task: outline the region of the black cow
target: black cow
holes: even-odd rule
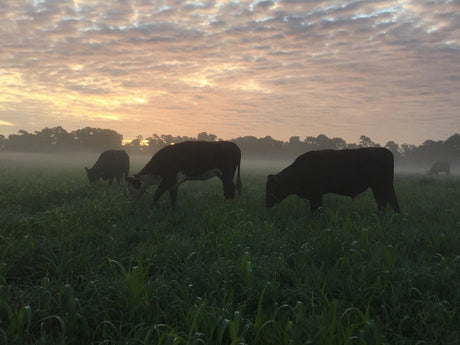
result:
[[[392,152],[384,148],[362,148],[360,149],[334,150],[324,150],[307,152],[298,157],[292,164],[276,175],[268,175],[266,189],[266,207],[271,207],[293,193],[309,201],[312,214],[322,206],[322,194],[333,193],[353,197],[370,187],[377,202],[378,208],[382,213],[388,201],[395,213],[401,213],[393,185],[394,171],[394,164]]]
[[[99,179],[108,180],[109,185],[111,185],[115,177],[118,184],[119,184],[124,175],[125,180],[129,174],[129,157],[127,153],[123,150],[109,150],[101,153],[101,154],[92,168],[89,169],[85,167],[89,181],[93,183],[99,180]]]
[[[434,162],[430,170],[427,171],[428,176],[429,175],[433,175],[433,174],[437,175],[441,172],[445,172],[446,176],[450,174],[450,162],[448,161],[436,161],[438,162]]]
[[[158,151],[141,171],[133,176],[128,177],[127,184],[128,198],[133,201],[139,199],[149,185],[159,185],[154,195],[153,205],[155,206],[160,198],[165,192],[169,191],[172,209],[174,209],[177,197],[178,189],[178,185],[187,180],[206,180],[212,177],[216,176],[222,181],[223,185],[224,195],[226,199],[232,199],[235,195],[235,185],[233,181],[236,169],[237,171],[236,190],[241,193],[240,165],[241,155],[239,147],[234,143],[223,141],[214,142],[198,141],[189,141],[167,146]]]

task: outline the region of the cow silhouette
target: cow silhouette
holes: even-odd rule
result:
[[[101,153],[95,164],[90,168],[85,167],[86,172],[89,180],[92,183],[96,182],[100,179],[104,180],[108,180],[108,183],[110,186],[115,178],[119,185],[123,177],[127,178],[129,174],[129,157],[127,153],[123,150],[108,150]]]
[[[310,151],[301,155],[289,166],[276,175],[268,175],[266,186],[266,207],[270,208],[290,195],[296,195],[309,201],[312,214],[316,212],[322,205],[322,198],[324,194],[331,193],[352,197],[353,198],[370,187],[377,203],[379,211],[383,212],[388,202],[393,209],[395,213],[401,213],[393,185],[394,173],[394,163],[393,154],[386,148],[362,148],[361,149],[329,150]]]
[[[167,146],[157,152],[140,172],[127,178],[127,186],[128,198],[133,201],[138,200],[147,188],[151,185],[159,185],[153,197],[153,206],[157,204],[160,198],[165,192],[169,192],[172,208],[175,208],[179,184],[189,180],[205,180],[217,176],[222,182],[225,199],[233,199],[235,195],[235,189],[240,195],[241,191],[240,165],[241,153],[239,148],[235,143],[224,141],[213,142],[199,141],[188,141]],[[236,187],[233,181],[236,170],[237,172]]]
[[[432,166],[427,172],[428,175],[437,175],[441,172],[444,172],[447,176],[450,175],[450,162],[448,161],[435,161]]]

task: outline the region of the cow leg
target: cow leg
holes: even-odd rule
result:
[[[174,210],[175,208],[178,192],[178,187],[174,188],[169,191],[171,204],[172,209]]]
[[[387,202],[392,208],[395,214],[400,212],[399,204],[392,184],[388,185],[380,188],[376,187],[371,188],[375,199],[377,203],[379,212],[384,213]]]
[[[381,188],[377,187],[373,186],[375,187],[371,187],[372,192],[375,199],[377,203],[378,209],[380,213],[384,213],[387,202],[387,198],[388,199],[386,195],[385,188]]]
[[[159,200],[162,195],[173,187],[175,183],[175,181],[171,181],[163,180],[158,187],[154,194],[153,206],[155,207],[157,204]]]
[[[316,197],[309,200],[310,204],[310,210],[312,215],[315,215],[319,208],[320,209],[322,205],[322,197],[321,195],[318,197]]]
[[[120,185],[121,183],[121,177],[122,176],[118,175],[116,177],[117,184]]]
[[[232,177],[218,176],[219,178],[223,184],[223,188],[224,194],[225,199],[233,199],[235,196],[235,190],[236,188]]]
[[[223,183],[224,193],[225,200],[226,199],[233,199],[235,196],[235,186],[232,180],[229,181],[225,183]]]
[[[112,185],[114,177],[113,179],[113,176],[109,178],[109,180],[108,184],[111,185]]]
[[[393,208],[395,214],[396,213],[401,213],[398,201],[393,186],[391,186],[391,189],[389,195],[388,201],[391,207]]]

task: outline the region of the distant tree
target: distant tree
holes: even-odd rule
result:
[[[196,139],[188,137],[189,136],[175,136],[168,134],[162,134],[160,135],[156,133],[155,133],[151,136],[147,138],[146,137],[147,145],[148,149],[144,149],[144,151],[152,152],[153,153],[165,146],[191,140],[196,140]]]
[[[359,146],[362,147],[376,147],[380,146],[372,141],[369,137],[362,135],[359,139]]]
[[[80,147],[86,149],[103,150],[121,148],[123,137],[122,135],[113,130],[97,128],[85,127],[85,128],[74,131],[72,133],[76,139]]]
[[[307,145],[303,142],[301,141],[299,136],[291,136],[289,140],[286,148],[287,152],[285,153],[289,155],[290,156],[294,156],[291,158],[294,158],[299,155],[307,151]]]
[[[429,164],[433,161],[444,160],[448,158],[448,154],[445,149],[444,142],[440,141],[426,140],[421,146],[416,149],[416,159],[421,162],[424,162],[425,164]]]
[[[233,139],[234,142],[241,146],[247,147],[251,148],[250,147],[256,148],[257,144],[258,139],[254,136],[246,136],[242,137],[239,137],[235,139]]]
[[[202,132],[197,135],[197,140],[208,141],[216,141],[217,137],[217,136],[213,134],[209,134],[206,132]]]
[[[416,146],[407,144],[403,144],[402,143],[400,153],[401,151],[401,156],[405,158],[406,159],[411,157],[415,151],[416,150]]]
[[[52,131],[52,139],[54,143],[60,147],[65,148],[74,146],[76,141],[74,136],[70,133],[60,126],[58,126],[51,129]]]
[[[239,146],[241,150],[244,155],[253,156],[257,155],[258,156],[264,156],[265,154],[264,152],[260,150],[260,144],[259,139],[258,139],[254,136],[246,136],[242,137],[239,137],[231,140],[234,142]]]
[[[143,136],[142,135],[138,135],[137,137],[130,142],[124,145],[125,148],[130,152],[139,152],[143,150],[144,149],[144,145],[142,145],[143,140]]]
[[[5,148],[9,150],[34,151],[44,151],[68,149],[74,146],[75,142],[73,135],[68,132],[60,126],[59,127],[49,128],[45,128],[40,131],[36,131],[33,134],[23,130],[18,130],[19,135],[13,134],[9,136],[5,144]]]
[[[283,145],[283,142],[278,140],[273,139],[271,136],[266,136],[263,138],[259,139],[261,144],[273,147],[279,147]]]
[[[456,133],[447,139],[444,143],[445,148],[453,155],[458,155],[456,156],[460,158],[460,134],[458,134]]]
[[[301,143],[300,138],[299,136],[291,136],[289,140],[289,144],[292,145],[299,145]]]
[[[24,130],[19,130],[17,134],[11,134],[8,136],[8,140],[6,145],[6,149],[16,151],[39,151],[39,147],[37,147],[34,135]]]
[[[326,135],[322,134],[321,134],[316,137],[316,142],[318,149],[322,150],[329,149],[333,149],[334,147],[334,145],[330,139]]]
[[[336,149],[343,149],[347,148],[347,144],[346,141],[340,138],[334,137],[332,140],[334,143]]]
[[[5,136],[1,134],[0,135],[0,150],[3,150],[5,147],[7,143],[7,140]]]
[[[155,147],[162,147],[164,144],[164,142],[158,134],[154,133],[153,135],[147,138],[146,139],[148,143],[148,146],[152,148]]]
[[[357,144],[355,143],[348,143],[346,148],[349,149],[357,149],[361,147]]]
[[[306,146],[306,151],[309,151],[318,149],[318,144],[316,138],[312,136],[307,136],[304,141],[304,142]]]
[[[386,148],[392,152],[395,160],[399,160],[400,156],[400,151],[398,143],[397,145],[394,141],[390,141],[385,145],[385,149]]]
[[[162,134],[161,137],[161,138],[165,145],[169,145],[173,143],[175,143],[174,137],[171,135],[166,135]]]
[[[87,127],[69,133],[60,126],[47,128],[31,133],[20,129],[17,134],[11,134],[7,138],[0,134],[0,150],[27,151],[34,152],[38,151],[61,150],[72,148],[99,150],[114,149],[124,147],[132,152],[141,152],[153,153],[167,145],[192,140],[204,140],[211,141],[222,140],[215,135],[200,131],[195,139],[187,136],[160,135],[154,134],[147,138],[148,146],[143,145],[144,139],[141,135],[122,147],[122,135],[113,130]],[[359,144],[352,143],[348,144],[341,138],[330,138],[322,133],[316,137],[308,136],[302,142],[299,136],[291,136],[287,142],[274,139],[270,136],[259,138],[252,136],[239,137],[231,140],[239,146],[243,154],[249,156],[256,156],[270,159],[275,158],[289,158],[311,150],[326,149],[338,149],[379,146],[368,137],[363,135],[359,138]],[[451,160],[457,164],[460,160],[460,134],[456,133],[444,141],[427,140],[419,146],[404,144],[400,146],[393,141],[386,142],[385,147],[392,151],[395,158],[402,164],[426,165],[436,160]]]
[[[444,142],[444,149],[446,152],[448,156],[448,160],[450,160],[452,164],[457,166],[460,165],[460,134],[455,134],[450,137]]]
[[[186,136],[176,136],[178,137],[174,137],[173,140],[174,143],[179,143],[187,141],[193,141],[197,139]]]
[[[51,128],[46,127],[40,131],[35,131],[35,135],[39,144],[44,148],[53,149],[67,149],[72,147],[75,143],[75,139],[73,135],[69,133],[63,128],[60,126]]]
[[[316,148],[320,150],[331,149],[342,149],[346,147],[346,142],[342,139],[338,138],[334,138],[332,139],[323,134],[321,134],[317,136],[315,140],[316,144]]]
[[[145,146],[142,149],[143,152],[149,153],[153,154],[161,148],[165,146],[164,142],[158,134],[155,133],[150,136],[144,139]]]

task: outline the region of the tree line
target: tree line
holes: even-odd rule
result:
[[[202,132],[195,137],[152,134],[148,137],[139,136],[127,143],[123,143],[123,136],[114,130],[88,127],[69,132],[62,127],[58,126],[31,133],[21,130],[6,137],[0,134],[0,151],[50,152],[81,151],[93,151],[98,152],[109,149],[125,149],[129,154],[142,153],[151,155],[166,145],[192,140],[218,141],[222,139],[213,134]],[[348,143],[340,138],[330,138],[323,134],[316,136],[307,136],[303,139],[298,136],[292,136],[287,142],[274,139],[270,136],[259,138],[252,136],[237,137],[229,140],[236,143],[242,150],[244,157],[249,158],[274,159],[292,159],[305,152],[313,150],[332,149],[344,149],[366,147],[377,147],[381,145],[372,141],[369,137],[362,135],[357,143]],[[388,141],[384,146],[394,153],[396,164],[405,165],[428,165],[435,161],[448,160],[454,164],[460,164],[460,134],[455,133],[444,141],[425,140],[421,146],[405,144],[400,145],[393,141]]]

